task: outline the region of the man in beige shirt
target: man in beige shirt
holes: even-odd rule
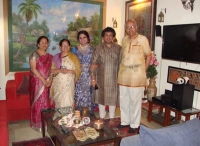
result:
[[[147,82],[146,71],[149,65],[151,58],[151,50],[149,44],[149,43],[146,37],[137,33],[137,25],[135,21],[133,20],[128,20],[125,25],[126,32],[128,35],[123,38],[122,43],[122,53],[120,65],[118,75],[118,83],[120,86],[120,103],[121,119],[121,123],[122,124],[118,125],[118,128],[130,126],[129,133],[135,133],[140,124],[142,99],[144,96],[144,86],[145,88]]]

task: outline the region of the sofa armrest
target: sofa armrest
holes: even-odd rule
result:
[[[6,84],[6,100],[16,100],[17,98],[17,91],[16,84],[15,80],[8,80]]]
[[[131,136],[122,138],[120,145],[121,146],[142,146],[140,138],[140,137],[139,133],[138,135]]]

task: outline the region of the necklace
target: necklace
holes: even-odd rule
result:
[[[45,55],[46,53],[46,51],[41,51],[39,48],[38,50],[40,55]]]
[[[90,49],[89,50],[89,45],[83,46],[85,47],[81,46],[81,43],[80,45],[80,49],[79,49],[82,54],[87,54],[88,53]]]

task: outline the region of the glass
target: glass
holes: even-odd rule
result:
[[[135,27],[135,25],[131,25],[133,26],[127,26],[124,28],[129,29],[134,29]]]
[[[49,45],[49,43],[47,42],[41,42],[38,44],[43,45]]]
[[[60,46],[64,47],[69,47],[69,45],[68,45],[67,45],[64,44]]]

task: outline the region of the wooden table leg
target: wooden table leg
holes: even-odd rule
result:
[[[152,109],[153,103],[151,102],[149,102],[148,112],[148,116],[147,119],[150,123],[151,122],[152,116]]]
[[[165,108],[164,121],[163,126],[168,126],[170,123],[170,109],[169,108]]]
[[[185,117],[185,121],[191,120],[190,119],[190,115],[186,115]]]
[[[41,126],[42,130],[42,136],[45,137],[45,123],[44,118],[41,110],[41,116],[42,128]]]

